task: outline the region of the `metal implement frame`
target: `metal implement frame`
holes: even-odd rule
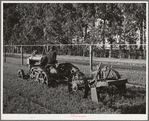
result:
[[[96,103],[100,102],[98,100],[97,88],[102,87],[106,87],[114,85],[116,86],[121,85],[127,85],[125,84],[129,81],[127,79],[123,79],[111,80],[107,80],[109,74],[111,70],[112,66],[110,66],[110,70],[108,72],[107,76],[103,79],[97,79],[99,72],[100,70],[101,72],[101,64],[103,63],[100,63],[97,69],[98,70],[94,72],[96,72],[94,78],[93,77],[92,82],[95,81],[93,85],[92,87],[91,85],[91,98],[93,102],[98,102]],[[101,81],[102,80],[104,81]]]
[[[128,82],[127,79],[120,79],[118,80],[106,80],[106,82],[104,82],[98,81],[96,85],[96,87],[92,87],[91,90],[91,98],[93,102],[97,102],[98,103],[99,102],[97,92],[97,88],[100,87],[106,87],[114,85],[122,85],[127,83]]]

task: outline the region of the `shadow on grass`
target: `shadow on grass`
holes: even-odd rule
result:
[[[67,85],[67,81],[61,81],[57,82],[56,80],[52,80],[49,86],[50,87],[51,87],[55,88],[60,86],[61,85]]]
[[[105,88],[106,87],[101,87],[101,88],[97,90],[98,96],[98,101],[103,103],[104,106],[105,104],[105,106],[110,108],[114,110],[114,112],[118,112],[117,111],[122,114],[145,114],[146,112],[146,90],[139,88],[133,88],[135,87],[128,88],[127,87],[126,92],[121,92],[120,90],[116,89],[112,89],[111,87]]]
[[[121,114],[146,114],[146,104],[144,101],[144,103],[137,105],[139,104],[135,104],[131,106],[125,105],[123,105],[120,107],[119,108],[121,110]],[[112,106],[110,107],[116,110],[117,108],[116,106]]]

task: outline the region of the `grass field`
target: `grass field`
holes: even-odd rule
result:
[[[65,84],[59,84],[57,87],[53,88],[49,88],[35,82],[33,82],[29,79],[24,80],[17,77],[17,72],[20,68],[21,69],[25,70],[25,73],[27,73],[27,66],[22,66],[18,64],[17,63],[18,59],[16,59],[15,63],[10,63],[11,61],[7,63],[4,63],[3,68],[3,113],[6,114],[42,114],[145,114],[146,112],[146,90],[142,88],[130,87],[127,88],[127,93],[125,94],[119,94],[117,90],[116,92],[115,90],[114,95],[111,95],[111,88],[104,89],[99,95],[100,95],[100,99],[99,103],[95,103],[91,101],[91,95],[88,96],[87,99],[82,98],[81,94],[79,92],[72,95],[69,95],[67,89],[67,85]],[[131,73],[126,70],[122,69],[117,70],[119,71],[122,77],[126,77],[129,78],[129,83],[140,84],[145,86],[146,84],[146,74],[145,72],[135,73]],[[79,70],[85,70],[86,74],[90,73],[89,72],[88,66],[83,66],[78,64],[74,64],[81,69]]]

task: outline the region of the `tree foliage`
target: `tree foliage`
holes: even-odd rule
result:
[[[110,44],[117,43],[124,43],[128,42],[130,44],[135,44],[139,39],[141,44],[145,43],[146,38],[145,34],[146,28],[146,3],[4,3],[4,20],[3,24],[4,36],[4,44],[35,44],[37,45],[42,44],[59,43],[63,44],[76,43],[101,43],[105,44],[107,40]]]

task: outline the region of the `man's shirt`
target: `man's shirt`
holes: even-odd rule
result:
[[[48,63],[46,64],[55,64],[56,62],[56,55],[57,57],[56,51],[49,51],[46,55],[46,56],[48,59]]]

